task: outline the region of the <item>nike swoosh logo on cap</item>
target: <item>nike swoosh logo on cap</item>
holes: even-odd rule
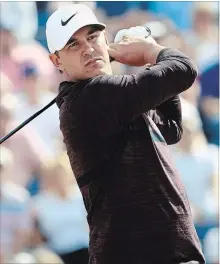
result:
[[[62,21],[61,19],[61,24],[62,26],[66,26],[69,22],[78,12],[76,13],[70,17],[70,18],[65,21]]]

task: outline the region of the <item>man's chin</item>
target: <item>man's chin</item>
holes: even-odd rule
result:
[[[95,77],[101,75],[107,75],[108,74],[106,70],[104,69],[96,69],[98,70],[93,70],[95,71],[91,72],[91,74],[89,74],[89,78]]]

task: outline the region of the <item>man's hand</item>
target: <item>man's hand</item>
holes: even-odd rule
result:
[[[156,62],[156,59],[160,51],[165,48],[156,43],[156,41],[151,37],[146,38],[138,36],[124,36],[121,42],[117,43],[110,44],[109,47],[108,51],[110,56],[112,57],[117,61],[124,64],[132,66],[143,66],[148,63],[153,64]]]

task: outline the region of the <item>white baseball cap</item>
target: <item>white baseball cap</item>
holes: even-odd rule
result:
[[[70,4],[62,6],[51,15],[47,21],[46,26],[46,32],[47,44],[50,52],[53,53],[62,49],[63,49],[66,44],[75,32],[81,28],[85,26],[91,25],[95,25],[99,26],[102,30],[106,28],[105,24],[98,22],[97,18],[93,12],[88,6],[81,4]]]

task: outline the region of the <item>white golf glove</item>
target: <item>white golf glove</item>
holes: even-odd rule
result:
[[[120,42],[123,38],[125,36],[137,36],[148,37],[150,34],[150,30],[145,28],[146,27],[140,26],[135,26],[137,27],[132,27],[128,29],[123,29],[118,32],[115,37],[114,41],[115,43]]]

